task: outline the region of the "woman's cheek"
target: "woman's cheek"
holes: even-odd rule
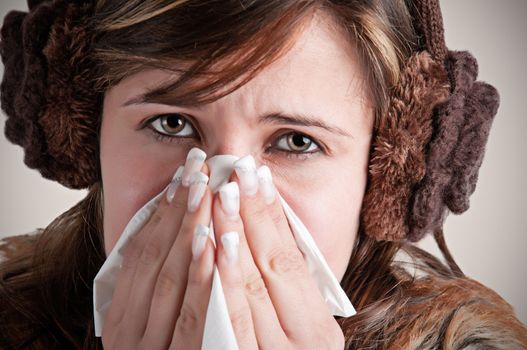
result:
[[[105,247],[107,254],[110,252],[128,222],[138,209],[154,196],[159,186],[157,182],[151,166],[146,164],[142,167],[128,166],[122,165],[122,159],[115,163],[108,163],[103,169],[104,216],[103,225],[104,229]]]
[[[101,168],[103,184],[104,202],[104,215],[103,224],[106,254],[110,252],[130,219],[140,208],[161,191],[169,182],[178,166],[184,164],[186,154],[185,150],[179,150],[166,147],[159,149],[159,145],[146,146],[136,142],[120,142],[116,139],[108,140],[101,138]]]
[[[281,194],[308,229],[328,264],[339,280],[345,272],[352,250],[358,230],[361,204],[365,186],[365,181],[355,169],[334,169],[323,174],[311,173],[310,181],[304,182],[286,182],[280,178],[275,180],[276,185]],[[330,183],[326,179],[331,179]]]

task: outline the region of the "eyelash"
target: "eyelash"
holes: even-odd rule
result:
[[[310,136],[294,130],[288,130],[274,137],[277,140],[268,144],[268,148],[274,148],[276,152],[282,153],[285,157],[289,159],[293,158],[301,160],[307,159],[320,153],[324,153],[324,148],[314,139]],[[187,115],[180,113],[173,113],[171,114],[165,114],[157,115],[144,121],[139,129],[148,129],[156,139],[162,142],[177,143],[183,144],[189,142],[188,140],[194,138],[191,136],[171,136],[161,132],[153,127],[153,123],[164,117],[176,114],[180,115],[183,120],[192,128],[194,133],[198,134],[199,138],[199,133]],[[276,147],[278,142],[289,135],[299,135],[307,138],[315,145],[317,149],[313,151],[298,152],[281,149]]]
[[[139,130],[146,129],[160,142],[181,144],[188,143],[195,137],[192,136],[172,136],[163,133],[157,130],[152,126],[154,122],[165,116],[169,115],[171,114],[161,114],[150,118],[143,122],[139,128]],[[181,115],[185,121],[189,124],[196,134],[196,129],[193,124],[188,118],[182,114],[176,113]]]

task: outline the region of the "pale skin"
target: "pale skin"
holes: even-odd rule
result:
[[[368,158],[373,122],[373,112],[363,87],[362,75],[353,47],[328,17],[321,14],[313,17],[290,49],[248,83],[227,96],[198,108],[190,108],[150,103],[122,105],[170,77],[168,72],[157,70],[144,71],[131,76],[109,90],[105,96],[100,140],[102,177],[104,190],[104,233],[106,254],[110,252],[130,218],[149,200],[164,189],[192,147],[199,147],[210,157],[220,154],[252,155],[258,166],[265,165],[271,170],[275,187],[307,227],[336,277],[340,280],[346,269],[358,229],[360,209],[366,185]],[[266,203],[261,190],[253,195],[241,192],[239,214],[228,216],[219,196],[207,189],[196,211],[188,210],[188,187],[180,185],[171,202],[163,199],[152,218],[124,250],[125,261],[119,275],[112,305],[103,330],[104,348],[193,349],[200,348],[214,262],[218,265],[228,307],[240,349],[267,349],[342,348],[344,340],[341,330],[323,301],[296,245],[278,200]],[[203,251],[196,256],[191,249],[195,227],[200,223],[207,226],[210,219],[214,223],[217,248],[208,239]],[[238,232],[240,243],[236,258],[228,260],[221,238],[223,232]],[[156,116],[168,114],[187,125],[176,134],[169,133]],[[261,118],[272,113],[288,116],[307,116],[316,123],[299,123],[287,118],[277,119]],[[242,186],[240,178],[233,176],[231,180]],[[286,136],[296,134],[295,143]],[[208,175],[207,166],[201,170]]]

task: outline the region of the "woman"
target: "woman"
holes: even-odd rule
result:
[[[10,140],[25,147],[27,165],[71,188],[89,188],[88,197],[56,220],[41,233],[19,244],[17,253],[2,265],[0,345],[7,348],[131,348],[196,348],[200,346],[213,265],[217,261],[227,302],[239,348],[486,348],[519,349],[527,347],[526,329],[514,318],[511,308],[495,293],[462,275],[442,241],[441,223],[446,209],[463,213],[474,187],[490,123],[497,107],[497,94],[490,86],[476,81],[475,62],[469,54],[448,52],[444,44],[438,4],[431,1],[349,1],[96,1],[29,1],[30,13],[11,12],[2,27],[2,55],[5,67],[1,106],[9,117],[5,131]],[[178,166],[185,164],[182,183],[173,183],[153,216],[124,251],[125,258],[101,340],[93,336],[92,280],[135,211],[169,184]],[[275,195],[277,190],[303,220],[359,314],[337,320],[326,310],[298,251]],[[238,172],[221,196],[204,186],[209,171],[201,159],[193,164],[186,163],[187,153],[196,146],[209,157],[220,154],[250,155],[248,172]],[[409,243],[433,231],[449,265],[444,265]],[[198,228],[212,219],[217,236],[217,249]],[[255,187],[257,172],[252,161],[272,173],[272,181]],[[409,255],[419,276],[396,257],[397,252]]]

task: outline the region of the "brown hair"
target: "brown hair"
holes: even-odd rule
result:
[[[105,260],[102,231],[102,191],[99,185],[95,185],[83,200],[57,218],[39,234],[27,239],[32,243],[21,246],[15,256],[0,265],[0,320],[10,320],[0,323],[0,348],[5,349],[30,347],[34,349],[47,349],[71,346],[80,349],[94,349],[99,342],[94,336],[92,314],[92,285],[94,276]]]
[[[174,62],[184,63],[185,69],[177,80],[167,85],[164,93],[154,97],[161,102],[169,93],[171,100],[183,105],[209,102],[229,93],[245,83],[284,52],[307,19],[316,10],[325,10],[347,32],[358,53],[378,120],[384,116],[390,91],[398,82],[402,67],[415,48],[416,39],[407,7],[403,0],[353,1],[329,0],[298,1],[294,0],[230,1],[185,1],[97,0],[93,9],[93,46],[92,51],[94,92],[100,94],[129,75],[147,68],[174,69]],[[35,246],[0,266],[0,316],[10,318],[9,323],[0,323],[0,344],[18,344],[22,342],[35,348],[46,348],[71,346],[84,349],[103,348],[99,339],[94,337],[91,302],[93,278],[104,261],[101,200],[102,190],[100,183],[90,189],[87,198],[59,217],[41,233]],[[377,347],[379,341],[390,342],[402,323],[397,323],[397,310],[405,306],[410,298],[408,291],[413,281],[393,260],[402,247],[425,270],[445,278],[455,277],[455,273],[432,257],[405,243],[376,241],[366,236],[361,229],[342,284],[359,313],[356,317],[340,320],[350,348]],[[62,32],[56,28],[45,49],[50,52]],[[233,63],[218,70],[216,65],[223,62]],[[198,83],[203,76],[205,84]],[[385,329],[396,330],[388,334]]]
[[[157,102],[162,102],[166,99],[183,106],[210,102],[228,94],[244,84],[287,49],[310,15],[319,10],[326,12],[346,33],[356,49],[368,82],[367,86],[379,119],[386,111],[390,89],[397,84],[402,66],[415,48],[416,41],[409,13],[403,1],[278,1],[252,2],[248,7],[241,7],[239,2],[222,2],[221,17],[211,7],[210,2],[193,2],[191,11],[182,5],[191,1],[159,2],[133,1],[99,1],[95,12],[101,14],[96,26],[98,38],[94,47],[94,58],[98,63],[99,70],[96,77],[96,89],[102,92],[115,85],[124,78],[147,67],[174,70],[183,75],[152,97]],[[186,69],[176,68],[175,62],[187,64]],[[192,84],[194,79],[205,77],[200,84]],[[214,69],[217,63],[228,62],[219,69]],[[188,16],[197,23],[189,27]],[[170,39],[165,35],[152,35],[152,33],[170,33]],[[235,81],[229,88],[224,88]]]

